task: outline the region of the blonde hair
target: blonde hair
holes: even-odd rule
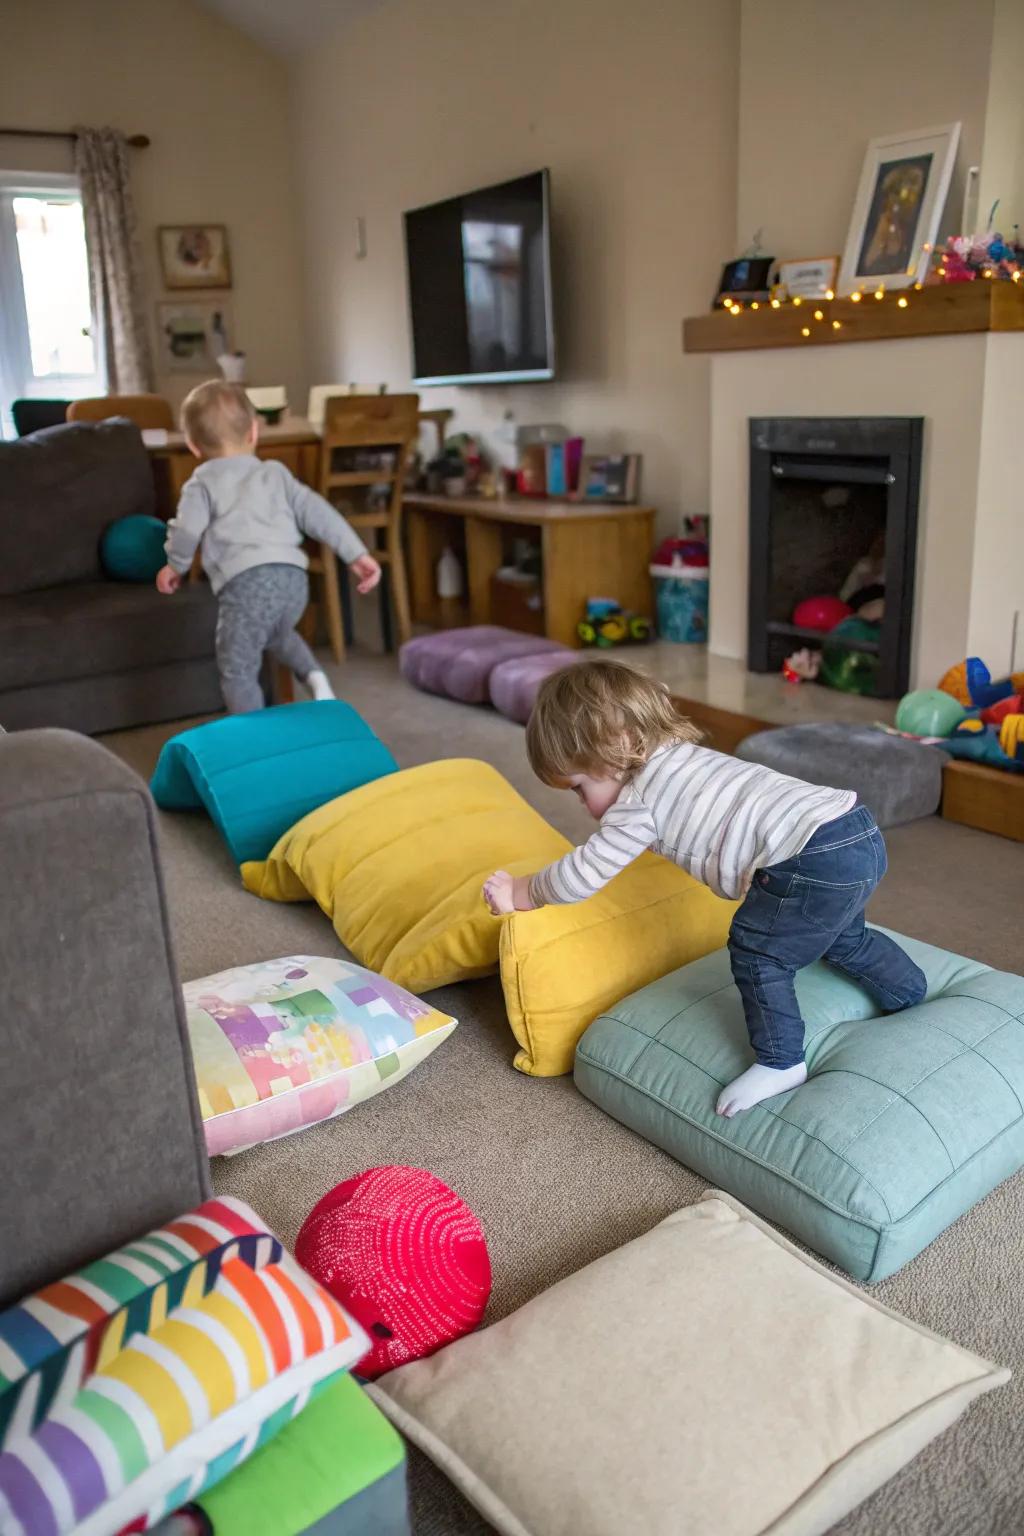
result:
[[[550,785],[561,784],[573,774],[607,770],[628,776],[640,769],[656,749],[671,742],[695,742],[702,738],[701,730],[677,711],[666,687],[618,661],[604,660],[574,664],[544,680],[528,723],[526,743],[530,764],[538,778]]]
[[[245,391],[240,385],[213,378],[192,389],[184,400],[181,410],[182,429],[190,442],[204,454],[214,455],[223,448],[238,446],[246,442],[256,417],[256,413]]]

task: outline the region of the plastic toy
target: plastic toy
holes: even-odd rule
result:
[[[819,595],[804,600],[793,610],[792,621],[798,627],[826,633],[832,630],[843,620],[849,617],[853,611],[850,606],[837,597],[829,595]]]
[[[936,737],[943,738],[949,736],[965,718],[966,712],[963,706],[949,694],[940,690],[916,690],[905,695],[897,708],[895,723],[898,729],[919,737]]]
[[[577,625],[577,631],[584,645],[608,648],[628,642],[645,643],[651,639],[652,633],[651,619],[623,610],[616,600],[604,598],[588,599],[584,618]]]
[[[1024,694],[1024,672],[1013,673],[1005,678],[993,682],[988,668],[978,657],[970,657],[950,668],[940,680],[938,687],[958,700],[964,707],[989,708],[1014,695]]]
[[[785,681],[795,684],[805,681],[813,681],[817,679],[821,665],[821,653],[805,647],[795,652],[784,661],[782,668],[782,674]]]
[[[851,647],[847,642],[852,641],[877,646],[880,626],[853,614],[841,620],[829,633],[822,645],[820,679],[836,690],[869,696],[875,694],[879,660],[877,649],[861,650]]]

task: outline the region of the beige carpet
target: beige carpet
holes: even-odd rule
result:
[[[365,1167],[397,1161],[425,1166],[453,1185],[479,1214],[487,1232],[495,1274],[490,1321],[508,1312],[551,1283],[651,1227],[667,1213],[700,1197],[703,1181],[601,1113],[575,1091],[570,1079],[532,1080],[515,1073],[499,985],[492,979],[439,992],[436,1002],[460,1018],[457,1032],[407,1082],[331,1124],[214,1165],[216,1186],[248,1200],[289,1241],[316,1200],[339,1180]],[[897,1310],[1016,1371],[1014,1383],[982,1399],[954,1429],[837,1528],[845,1536],[1020,1536],[1024,1519],[1024,1175],[1003,1185],[874,1294]],[[932,819],[889,833],[890,871],[871,909],[875,920],[1006,969],[1020,968],[1021,846]],[[217,833],[201,816],[163,816],[162,849],[181,974],[189,979],[235,964],[291,953],[336,953],[336,939],[315,907],[267,905],[245,894]],[[477,756],[493,762],[564,834],[583,835],[588,823],[571,797],[536,786],[526,766],[521,729],[492,714],[415,694],[385,658],[361,656],[335,672],[335,683],[367,718],[405,766],[444,756]],[[416,1536],[479,1536],[486,1528],[428,1463],[415,1456],[411,1469]],[[147,776],[170,727],[108,736],[106,744]]]

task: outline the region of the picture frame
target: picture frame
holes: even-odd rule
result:
[[[874,287],[901,288],[923,280],[929,266],[930,250],[934,247],[951,182],[961,130],[960,121],[874,139],[868,143],[841,265],[838,292],[845,295]]]
[[[579,500],[610,503],[634,503],[639,493],[641,454],[584,454],[581,463],[577,494]]]
[[[158,226],[157,235],[163,285],[170,291],[198,288],[207,289],[230,288],[232,284],[230,260],[226,226],[218,224],[195,224],[189,225]]]
[[[769,283],[774,257],[748,256],[726,263],[722,271],[718,289],[712,305],[713,309],[724,308],[729,301],[747,302],[769,297]]]
[[[810,300],[826,299],[830,292],[835,293],[840,259],[838,255],[832,256],[782,260],[777,265],[771,294],[781,299],[797,297]]]
[[[217,358],[230,350],[231,317],[224,301],[208,299],[188,299],[173,301],[161,301],[156,304],[158,351],[159,362],[162,371],[203,374],[209,377],[218,374]]]

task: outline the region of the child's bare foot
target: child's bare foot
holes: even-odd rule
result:
[[[777,1069],[755,1064],[722,1090],[716,1105],[716,1112],[723,1117],[731,1118],[762,1101],[799,1086],[806,1081],[807,1071],[805,1063],[801,1062],[790,1068]]]

